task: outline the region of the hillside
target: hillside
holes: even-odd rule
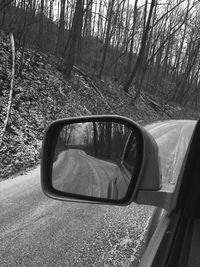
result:
[[[78,116],[96,114],[117,114],[128,117],[143,125],[150,123],[154,121],[177,118],[193,118],[195,114],[190,114],[181,107],[163,106],[160,104],[158,99],[154,99],[150,96],[143,93],[133,105],[133,100],[134,92],[125,93],[118,84],[107,80],[93,80],[81,70],[74,66],[71,80],[67,80],[59,70],[58,65],[59,60],[50,54],[40,53],[30,49],[25,49],[23,62],[21,62],[21,55],[22,51],[19,48],[16,52],[16,60],[13,102],[9,122],[0,151],[0,179],[8,178],[39,163],[40,155],[41,143],[45,129],[50,122],[56,119],[74,116]],[[11,49],[9,37],[1,32],[0,37],[0,82],[1,86],[0,97],[0,135],[2,135],[3,127],[7,110],[10,87],[11,61]],[[20,63],[23,69],[20,74]]]

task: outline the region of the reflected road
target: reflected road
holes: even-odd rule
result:
[[[116,199],[124,197],[127,191],[128,185],[130,180],[123,170],[118,165],[111,162],[99,159],[89,155],[82,150],[76,149],[70,149],[61,152],[58,156],[57,160],[53,165],[53,187],[58,190],[64,192],[80,194],[90,196],[105,198],[114,198]],[[111,185],[115,184],[114,188],[115,188],[114,193]]]
[[[66,192],[73,193],[82,194],[92,196],[107,198],[108,190],[108,186],[110,181],[117,178],[117,165],[101,160],[99,160],[86,154],[84,151],[72,149],[60,153],[57,160],[54,164],[53,169],[53,185],[55,189]]]

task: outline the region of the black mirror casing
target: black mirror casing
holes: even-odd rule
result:
[[[55,199],[62,200],[80,202],[96,203],[118,205],[127,205],[132,202],[135,196],[140,183],[141,171],[143,167],[144,159],[144,139],[143,132],[142,128],[132,121],[126,118],[120,116],[110,115],[103,115],[101,116],[91,116],[75,118],[62,119],[54,122],[49,126],[47,130],[43,141],[41,163],[41,180],[43,192],[48,196]],[[74,123],[95,122],[102,122],[100,121],[119,123],[124,125],[128,127],[136,133],[137,137],[139,150],[137,163],[137,167],[135,171],[135,175],[134,180],[132,176],[126,195],[121,199],[108,199],[90,196],[81,195],[59,191],[54,188],[52,184],[52,168],[54,153],[55,148],[58,136],[61,130],[64,126],[69,125]]]

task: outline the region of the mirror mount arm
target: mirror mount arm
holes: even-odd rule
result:
[[[134,200],[137,204],[150,205],[156,206],[164,209],[168,211],[169,212],[171,212],[173,208],[174,191],[175,185],[163,184],[160,190],[138,190],[138,192],[136,197]]]

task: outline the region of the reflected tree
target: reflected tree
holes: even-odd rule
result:
[[[93,142],[94,152],[94,156],[97,157],[98,155],[98,136],[97,127],[95,122],[93,122]]]
[[[70,149],[80,149],[84,151],[88,154],[95,157],[106,160],[113,161],[119,160],[122,155],[128,137],[130,133],[130,129],[124,125],[117,123],[111,122],[102,121],[98,122],[94,122],[78,123],[73,124],[63,127],[58,138],[58,146],[63,148],[63,150]]]

